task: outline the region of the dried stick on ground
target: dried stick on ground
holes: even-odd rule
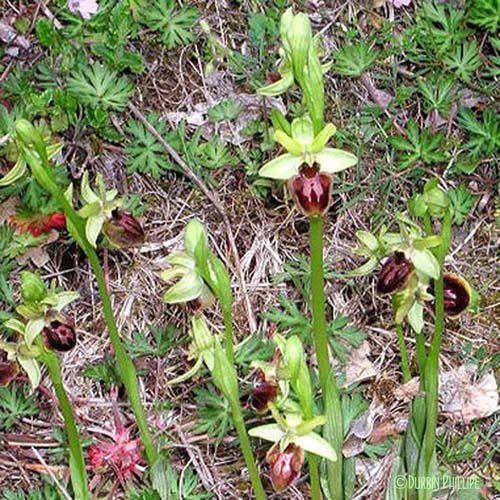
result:
[[[128,107],[134,115],[157,140],[164,148],[174,161],[182,168],[185,173],[209,200],[220,214],[223,221],[233,257],[235,269],[238,277],[245,305],[250,331],[252,332],[256,330],[256,323],[246,287],[241,265],[240,259],[236,245],[234,234],[228,217],[225,209],[217,193],[209,189],[207,185],[201,180],[189,166],[172,147],[147,120],[135,105],[129,102]]]

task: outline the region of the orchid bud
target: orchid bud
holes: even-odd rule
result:
[[[304,460],[304,450],[291,442],[282,452],[280,449],[280,443],[278,442],[271,447],[266,456],[266,460],[270,467],[271,481],[276,492],[281,492],[291,485],[299,476]]]
[[[377,284],[377,292],[380,294],[391,294],[403,290],[408,283],[414,272],[413,264],[408,260],[403,252],[395,252],[385,262],[382,267]]]
[[[19,370],[18,363],[14,362],[7,359],[7,353],[3,351],[0,351],[0,386],[7,386],[16,376]]]
[[[319,168],[314,164],[313,167],[305,166],[301,168],[300,174],[290,179],[288,187],[299,210],[306,216],[321,216],[325,214],[329,208],[331,204],[332,181],[330,175],[325,173],[319,172]]]
[[[49,349],[64,352],[71,350],[76,344],[76,333],[74,327],[70,324],[62,322],[58,320],[54,320],[47,326],[43,330],[43,337],[46,345]]]
[[[41,300],[45,297],[47,293],[47,289],[45,284],[39,275],[24,270],[21,274],[21,293],[22,297],[25,302],[36,302]]]
[[[126,211],[118,209],[114,209],[111,215],[111,218],[106,221],[103,226],[103,232],[111,242],[111,243],[120,248],[136,246],[140,246],[144,243],[145,237],[144,231],[138,220],[130,213]]]
[[[472,293],[471,287],[465,279],[459,276],[448,273],[443,275],[444,295],[444,313],[452,318],[457,317],[467,309],[471,301]]]
[[[260,370],[259,377],[261,380],[252,391],[249,396],[248,405],[254,410],[259,413],[265,412],[272,401],[274,401],[278,393],[278,387],[276,383],[270,380],[265,380],[265,374]]]

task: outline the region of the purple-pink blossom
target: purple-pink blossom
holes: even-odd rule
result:
[[[393,0],[393,3],[394,7],[399,8],[400,8],[403,6],[408,6],[411,4],[411,0]]]
[[[88,20],[97,12],[99,6],[96,0],[68,0],[68,7],[70,11],[74,13],[78,13],[81,17]]]

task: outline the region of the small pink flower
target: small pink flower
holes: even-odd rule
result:
[[[399,8],[400,8],[403,6],[408,6],[411,4],[411,0],[393,0],[393,3],[394,7]]]
[[[117,396],[117,391],[114,387],[111,392],[112,401],[115,425],[115,429],[113,433],[113,442],[108,442],[102,441],[90,446],[88,450],[88,463],[90,468],[97,474],[102,474],[108,469],[118,475],[118,478],[129,479],[135,474],[140,474],[142,469],[141,465],[142,461],[141,448],[140,439],[130,439],[130,430],[125,428],[122,422],[119,412],[116,400]]]
[[[68,7],[71,12],[80,14],[81,17],[88,20],[97,12],[99,6],[96,0],[68,0]]]

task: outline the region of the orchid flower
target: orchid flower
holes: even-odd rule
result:
[[[274,131],[274,139],[286,149],[287,153],[279,156],[265,164],[259,171],[260,176],[269,178],[287,180],[299,175],[301,166],[305,165],[312,168],[316,165],[320,172],[330,174],[336,173],[356,164],[357,160],[356,156],[349,152],[338,149],[326,147],[327,142],[336,133],[336,128],[332,123],[327,124],[319,134],[314,136],[312,120],[308,117],[294,119],[291,125],[291,136],[280,130]]]
[[[299,209],[307,216],[314,216],[323,215],[328,209],[331,203],[331,195],[332,183],[331,174],[341,171],[357,163],[357,158],[349,152],[325,146],[336,130],[335,126],[329,123],[314,137],[313,124],[309,117],[295,119],[291,125],[291,136],[282,130],[275,130],[274,137],[288,152],[281,155],[265,164],[259,171],[259,176],[276,179],[288,180],[288,187]]]
[[[191,327],[188,334],[192,340],[190,348],[189,358],[196,360],[192,368],[183,374],[168,382],[169,385],[172,385],[183,382],[197,374],[204,364],[211,372],[214,368],[215,360],[214,350],[217,337],[211,333],[202,315],[194,315],[191,321]]]
[[[10,365],[10,369],[17,371],[16,365],[19,365],[26,373],[31,384],[33,390],[40,384],[41,378],[41,371],[37,358],[42,354],[42,350],[36,345],[30,345],[25,341],[28,335],[25,324],[18,320],[10,319],[3,324],[3,326],[17,333],[19,337],[17,342],[8,342],[0,341],[0,352],[3,351],[6,353],[6,360]]]
[[[173,253],[165,258],[165,262],[172,267],[161,273],[161,278],[167,282],[177,279],[179,280],[167,290],[163,297],[164,303],[171,304],[186,302],[191,302],[196,306],[205,307],[210,305],[213,300],[213,295],[211,290],[203,276],[203,269],[198,265],[196,255],[197,249],[205,253],[208,243],[208,238],[204,227],[198,220],[194,219],[186,225],[184,236],[184,250]],[[208,263],[209,269],[209,273],[213,274]]]
[[[330,444],[318,434],[313,431],[314,428],[325,424],[327,419],[323,416],[315,417],[309,420],[304,420],[299,415],[291,413],[284,417],[275,410],[272,409],[274,418],[278,423],[259,426],[249,430],[249,436],[257,437],[274,443],[268,452],[266,458],[271,468],[271,476],[273,485],[278,492],[286,488],[298,477],[304,458],[304,451],[309,452],[332,461],[337,460],[336,453]]]
[[[41,278],[37,274],[25,271],[21,273],[21,294],[24,302],[16,308],[17,313],[23,317],[27,322],[25,326],[24,339],[28,348],[32,346],[36,338],[43,332],[46,339],[54,336],[56,332],[49,331],[55,327],[66,339],[60,338],[61,344],[63,348],[68,345],[68,338],[74,335],[74,329],[61,312],[64,308],[79,297],[79,293],[70,291],[57,291],[54,286],[48,288]],[[60,328],[62,324],[66,327],[64,329]],[[57,345],[57,339],[54,344]]]

